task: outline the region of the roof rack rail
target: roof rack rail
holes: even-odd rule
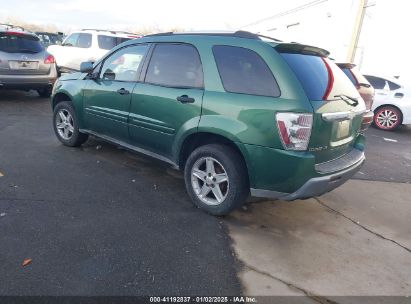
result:
[[[88,31],[87,30],[91,31],[104,32],[109,32],[113,34],[124,34],[137,35],[137,34],[125,31],[118,31],[114,30],[100,29],[87,28],[83,29],[80,30],[84,31]]]
[[[166,36],[176,34],[173,32],[161,32],[159,33],[144,35],[144,37],[149,37],[162,36]]]
[[[146,35],[144,37],[166,36],[175,35],[202,35],[223,36],[236,37],[241,38],[252,39],[256,39],[261,40],[261,38],[260,37],[268,39],[279,42],[283,42],[281,40],[271,37],[253,33],[251,32],[239,30],[240,31],[230,32],[177,32],[168,32],[158,33]]]
[[[0,23],[0,26],[2,26],[6,29],[4,30],[17,29],[18,29],[22,31],[26,31],[25,30],[24,28],[20,26],[16,26],[11,24]]]

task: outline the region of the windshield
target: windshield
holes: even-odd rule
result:
[[[11,53],[38,53],[43,51],[44,49],[37,37],[31,35],[8,33],[0,33],[0,51]]]
[[[280,53],[293,71],[300,82],[307,96],[311,100],[332,100],[340,97],[338,96],[345,95],[354,98],[360,97],[359,96],[358,92],[347,76],[344,73],[336,64],[327,58],[313,55],[306,55],[294,53]]]

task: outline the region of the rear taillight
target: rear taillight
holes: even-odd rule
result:
[[[45,64],[50,64],[55,63],[55,59],[54,56],[50,55],[49,55],[45,58],[44,63]]]
[[[276,116],[277,125],[279,134],[283,145],[286,150],[292,150],[303,151],[307,149],[311,133],[313,118],[312,114],[306,113],[277,113]]]

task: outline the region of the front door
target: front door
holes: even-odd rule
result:
[[[135,45],[123,48],[110,55],[102,62],[100,71],[96,79],[89,79],[84,91],[84,106],[85,124],[88,129],[102,135],[108,136],[118,140],[124,141],[128,140],[128,118],[130,106],[131,96],[137,80],[143,58],[149,46],[144,45]]]
[[[147,70],[144,82],[137,84],[132,95],[129,122],[130,139],[135,144],[159,154],[169,157],[172,155],[172,144],[179,131],[189,127],[198,126],[200,117],[203,94],[203,73],[200,59],[197,50],[194,46],[187,44],[160,43],[155,46]]]

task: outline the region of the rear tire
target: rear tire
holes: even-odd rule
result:
[[[387,131],[393,131],[395,130],[401,125],[402,121],[402,114],[400,110],[395,107],[389,106],[383,106],[379,108],[376,110],[373,120],[373,124],[376,128]]]
[[[242,158],[237,151],[227,145],[217,144],[209,144],[198,148],[192,152],[186,161],[184,175],[187,192],[195,206],[211,214],[220,216],[226,215],[235,209],[241,207],[245,202],[248,196],[249,192],[248,176],[246,167]]]
[[[57,137],[64,145],[72,147],[80,146],[82,144],[87,141],[89,135],[79,132],[78,122],[75,111],[72,105],[68,102],[64,101],[57,104],[54,109],[53,118],[53,125],[55,133]]]
[[[44,98],[48,98],[50,97],[52,92],[52,88],[49,86],[45,87],[41,89],[38,89],[37,91],[40,97]]]

